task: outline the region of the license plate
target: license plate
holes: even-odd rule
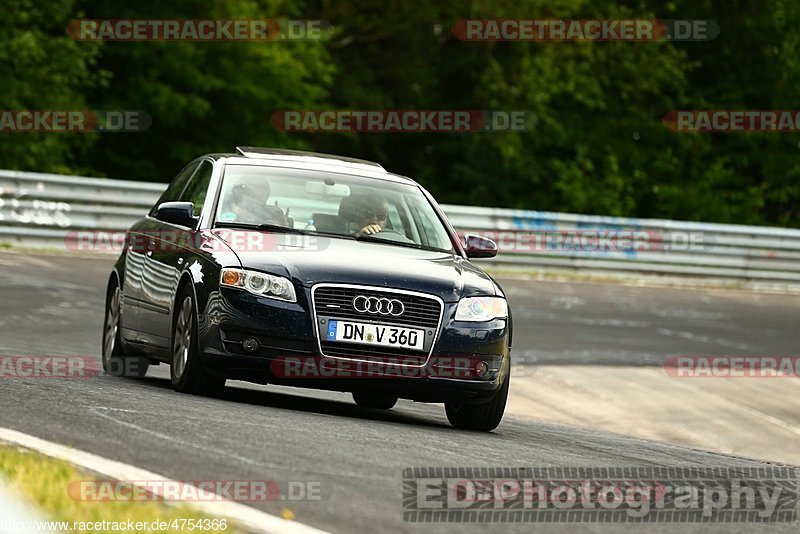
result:
[[[424,330],[418,329],[334,320],[329,320],[326,335],[327,340],[374,345],[396,347],[418,350],[423,350],[424,342]]]

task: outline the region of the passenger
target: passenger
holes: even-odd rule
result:
[[[234,221],[253,224],[275,224],[288,227],[289,221],[286,215],[280,207],[268,204],[271,191],[268,182],[262,179],[241,180],[241,181],[232,187],[226,198],[226,208],[220,220],[228,219],[232,213]]]

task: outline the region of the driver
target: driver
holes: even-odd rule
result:
[[[288,219],[283,211],[277,205],[269,205],[270,187],[268,182],[260,178],[244,178],[231,188],[227,198],[227,211],[235,215],[235,220],[242,222],[256,224],[277,224],[283,226],[288,226]]]
[[[355,235],[362,235],[375,234],[380,232],[385,228],[388,217],[388,204],[381,196],[375,193],[368,193],[363,196],[355,207],[355,212],[357,216],[356,222],[356,228],[360,228]]]

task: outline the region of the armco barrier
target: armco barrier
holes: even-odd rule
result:
[[[701,277],[746,281],[800,284],[800,229],[704,223],[668,220],[623,218],[533,211],[444,205],[444,209],[454,226],[462,233],[478,233],[496,239],[502,252],[494,262],[509,268],[532,268],[559,271],[572,270],[577,271]],[[612,247],[574,247],[575,240],[593,234],[612,238]],[[614,240],[619,235],[645,238],[646,243],[638,247]],[[539,236],[539,246],[529,246],[528,241]],[[555,236],[554,243],[547,243],[547,236]]]
[[[800,229],[702,223],[681,221],[608,217],[522,210],[444,205],[445,212],[460,233],[478,233],[495,239],[501,248],[498,257],[483,262],[494,267],[515,270],[599,272],[619,276],[652,275],[688,277],[708,277],[720,280],[775,283],[800,287]],[[0,243],[31,247],[64,248],[66,232],[78,230],[100,230],[123,231],[151,207],[166,186],[161,184],[0,170]]]
[[[64,248],[67,231],[87,229],[108,230],[124,230],[149,210],[166,186],[162,184],[11,171],[2,170],[0,174],[0,243],[32,247]]]

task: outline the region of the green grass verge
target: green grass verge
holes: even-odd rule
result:
[[[175,519],[208,520],[218,520],[223,518],[208,516],[189,506],[183,505],[171,506],[162,502],[148,501],[129,502],[125,501],[93,502],[74,500],[66,493],[70,482],[77,481],[94,480],[93,476],[77,469],[69,463],[12,446],[0,445],[0,477],[43,513],[48,515],[45,519],[61,522],[126,522],[130,521],[147,523],[148,530],[136,530],[137,533],[185,532],[190,530],[186,523],[167,530],[150,529],[153,521],[171,521]],[[237,532],[231,521],[227,519],[226,528],[194,530],[206,534],[224,532],[228,534]],[[120,532],[113,530],[96,530],[91,532]]]

